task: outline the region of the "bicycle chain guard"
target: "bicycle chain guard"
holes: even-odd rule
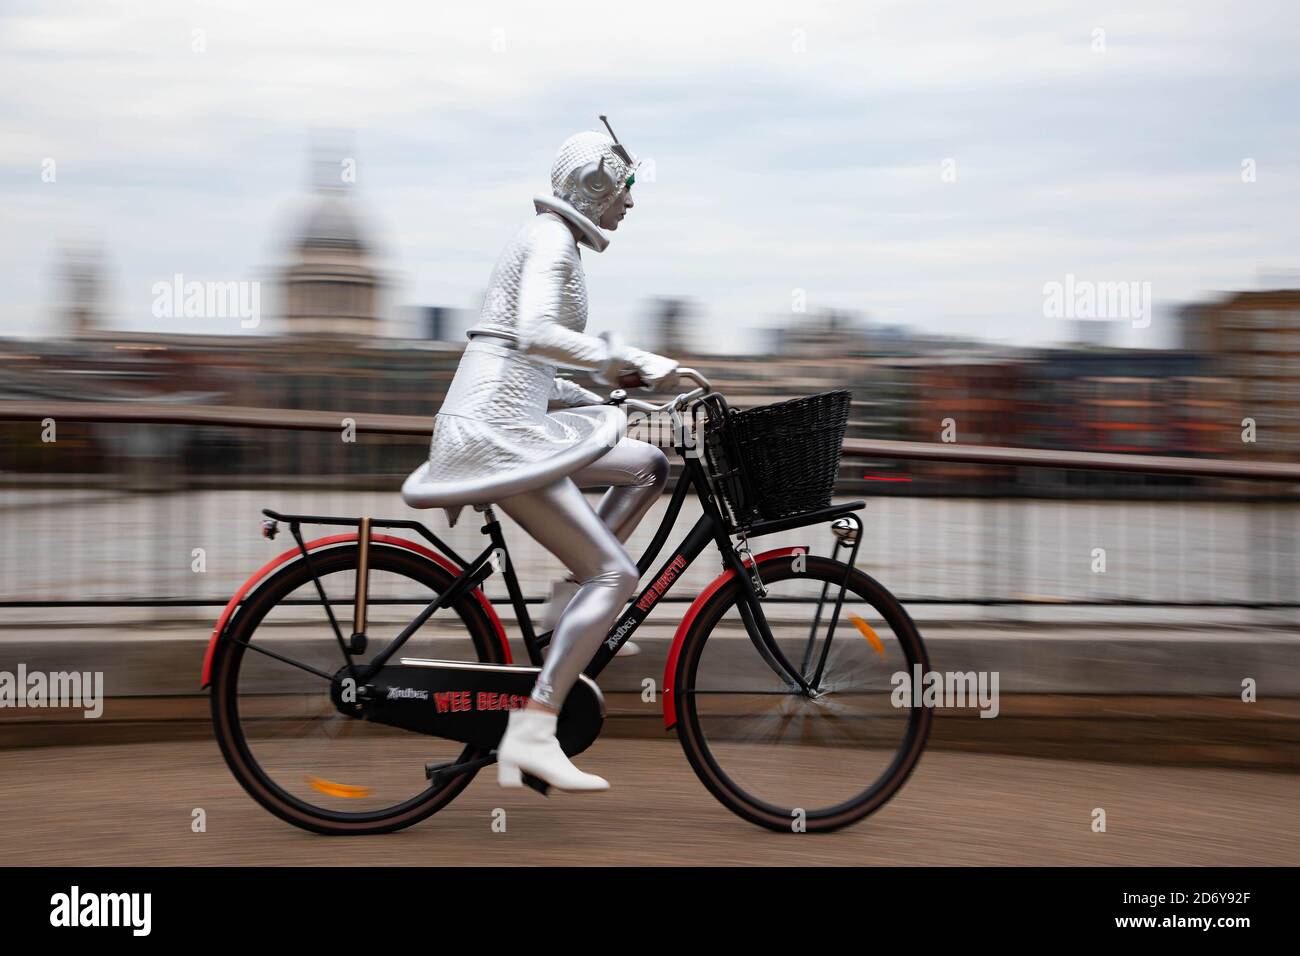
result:
[[[403,658],[401,664],[383,666],[368,682],[356,689],[355,703],[348,701],[343,692],[348,675],[345,670],[337,673],[330,692],[336,706],[343,714],[415,732],[457,741],[486,749],[496,748],[505,730],[509,712],[525,704],[541,668],[534,666],[488,664]],[[604,700],[596,683],[584,675],[573,687],[560,713],[556,734],[566,755],[572,756],[586,750],[599,736],[605,714]]]

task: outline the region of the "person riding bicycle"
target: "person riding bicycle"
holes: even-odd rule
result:
[[[469,342],[435,421],[428,462],[403,487],[408,499],[447,507],[453,520],[461,505],[494,502],[570,571],[570,584],[553,588],[552,616],[557,615],[546,659],[525,708],[512,711],[498,749],[498,783],[518,788],[526,772],[563,791],[607,790],[604,778],[578,770],[563,752],[555,734],[559,709],[637,586],[640,574],[623,544],[661,492],[668,476],[668,460],[658,447],[626,437],[623,413],[589,390],[555,374],[559,366],[591,371],[597,381],[615,386],[622,371],[633,369],[647,386],[667,390],[675,384],[676,361],[623,344],[612,334],[587,334],[587,297],[580,245],[601,253],[633,204],[631,193],[637,163],[605,123],[608,134],[589,130],[569,137],[561,146],[551,169],[552,194],[534,197],[535,215],[512,239],[496,262],[479,319],[468,331]],[[610,487],[594,510],[579,488]]]

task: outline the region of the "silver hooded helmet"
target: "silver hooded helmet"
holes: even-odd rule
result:
[[[561,146],[552,167],[551,182],[554,196],[570,205],[595,224],[634,181],[636,160],[616,139],[605,117],[600,116],[610,134],[593,131],[582,132],[568,138]]]

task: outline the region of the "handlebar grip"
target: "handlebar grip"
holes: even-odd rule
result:
[[[642,378],[640,372],[635,370],[620,372],[617,379],[617,385],[621,388],[631,388],[646,387],[646,383]]]

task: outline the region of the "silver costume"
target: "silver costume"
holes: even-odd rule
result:
[[[612,385],[623,367],[637,369],[648,384],[670,387],[676,362],[624,345],[611,335],[587,335],[587,292],[578,243],[600,253],[610,242],[597,223],[626,193],[634,177],[635,161],[611,136],[589,131],[569,138],[561,147],[552,169],[552,195],[535,197],[536,216],[513,237],[496,263],[478,322],[468,332],[471,339],[435,421],[428,460],[403,484],[403,497],[414,507],[446,507],[452,518],[462,505],[494,502],[567,567],[581,586],[559,618],[533,697],[540,702],[558,708],[636,586],[639,574],[622,544],[660,492],[667,478],[667,460],[657,447],[625,437],[626,421],[621,409],[603,404],[600,396],[555,375],[559,366],[591,370],[599,381]],[[578,488],[611,485],[598,510],[593,510]]]

